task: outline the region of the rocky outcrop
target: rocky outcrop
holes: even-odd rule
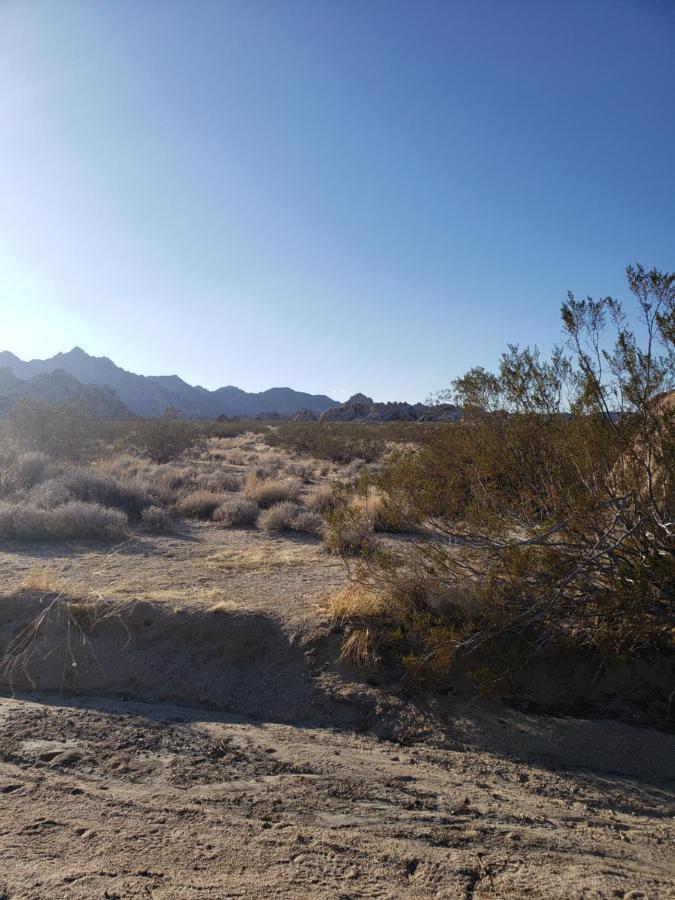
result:
[[[299,422],[312,422],[318,420],[318,416],[314,411],[307,409],[302,409],[295,413],[292,417],[292,421]]]
[[[326,411],[321,416],[321,421],[332,422],[359,422],[424,421],[430,422],[437,421],[458,421],[461,417],[461,411],[458,407],[451,404],[426,405],[421,403],[410,404],[406,402],[395,402],[377,403],[362,393],[357,393],[344,403]]]

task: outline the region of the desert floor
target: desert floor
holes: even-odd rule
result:
[[[340,635],[332,632],[325,602],[348,578],[343,563],[325,554],[317,538],[272,536],[251,529],[225,530],[213,524],[181,522],[173,534],[153,536],[136,529],[129,540],[113,548],[94,543],[5,545],[0,552],[0,647],[3,651],[38,616],[41,623],[30,649],[3,669],[0,708],[0,898],[438,897],[675,898],[675,737],[615,721],[529,715],[457,685],[456,689],[408,694],[379,675],[355,672],[337,663]],[[37,574],[47,583],[101,597],[104,615],[84,628],[55,601],[59,590],[28,586]]]

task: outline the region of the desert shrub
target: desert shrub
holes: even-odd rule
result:
[[[366,465],[366,460],[357,458],[353,460],[344,467],[341,472],[341,477],[347,480],[351,480],[356,478]]]
[[[334,508],[339,501],[336,492],[327,484],[323,484],[315,487],[303,497],[303,502],[308,510],[322,514]]]
[[[177,499],[179,493],[195,489],[195,467],[190,465],[177,465],[173,463],[158,464],[145,457],[124,453],[117,453],[97,459],[93,464],[93,471],[100,475],[111,476],[124,484],[129,482],[147,493],[154,503],[160,502],[169,505]]]
[[[17,401],[9,416],[11,434],[18,445],[29,449],[42,452],[55,459],[80,459],[91,453],[95,445],[95,423],[81,413],[75,405],[67,403],[52,406],[44,402],[28,398],[22,398]]]
[[[374,550],[373,525],[371,520],[359,509],[343,502],[325,512],[324,546],[327,552],[331,554],[346,557],[352,556],[369,557]]]
[[[291,475],[299,479],[305,483],[310,483],[314,473],[313,466],[308,464],[299,463],[295,463],[291,463],[286,467],[286,471]]]
[[[240,449],[234,449],[225,454],[224,458],[227,463],[234,466],[245,466],[247,462],[246,455]]]
[[[211,519],[215,511],[221,504],[224,496],[220,493],[202,490],[198,490],[190,493],[180,499],[176,505],[176,513],[187,518],[202,519]]]
[[[50,468],[54,468],[49,457],[44,453],[37,451],[26,451],[21,453],[11,452],[5,452],[0,455],[0,495],[5,496],[17,490],[30,488],[46,478]]]
[[[152,505],[144,509],[141,516],[142,524],[150,531],[157,533],[164,533],[171,530],[172,521],[168,510],[162,507]]]
[[[245,480],[243,493],[248,499],[253,500],[261,509],[266,509],[275,504],[285,501],[294,501],[299,493],[299,486],[296,480],[288,479],[260,479],[254,474]]]
[[[23,503],[0,503],[0,540],[22,541],[85,539],[114,540],[123,538],[126,534],[127,517],[120,511],[103,507],[97,504],[77,501],[70,501],[53,509],[42,509]]]
[[[175,501],[180,493],[193,490],[195,486],[193,470],[188,466],[178,466],[174,464],[161,464],[155,466],[154,470],[148,474],[147,479],[152,486],[153,490],[163,502],[168,503]]]
[[[203,431],[197,423],[184,422],[168,416],[158,418],[139,420],[133,423],[133,427],[118,438],[118,444],[127,449],[133,449],[145,455],[156,463],[165,463],[175,460],[187,450],[204,441]]]
[[[120,510],[107,508],[95,503],[71,501],[49,512],[49,530],[54,537],[61,539],[75,539],[73,538],[112,540],[123,538],[126,534],[127,516]]]
[[[42,509],[52,509],[74,499],[66,481],[61,477],[57,476],[46,480],[32,487],[25,495],[24,500],[29,504]]]
[[[22,503],[2,502],[0,506],[0,540],[7,541],[25,541],[49,539],[49,534],[47,524],[47,514],[45,510]]]
[[[535,350],[508,347],[495,374],[476,368],[454,382],[452,394],[464,409],[463,423],[436,428],[422,445],[397,452],[376,479],[383,498],[395,508],[409,510],[426,531],[401,549],[369,555],[356,570],[356,582],[387,597],[386,626],[405,635],[407,670],[418,677],[447,668],[456,652],[489,651],[497,669],[513,668],[515,647],[524,659],[555,648],[574,647],[598,657],[600,667],[647,650],[673,646],[675,611],[675,535],[673,529],[675,470],[675,364],[675,277],[637,267],[626,270],[645,338],[643,343],[627,328],[621,305],[614,299],[577,301],[572,295],[562,307],[567,348],[556,348],[547,360]],[[373,622],[361,622],[373,637]]]
[[[369,523],[373,531],[379,532],[398,533],[409,531],[412,529],[411,517],[405,515],[400,507],[389,497],[376,494],[366,488],[364,493],[356,493],[351,502],[351,507]]]
[[[207,490],[217,492],[238,492],[242,489],[243,480],[240,475],[221,471],[200,474],[196,481],[198,487]]]
[[[318,513],[306,510],[301,508],[295,519],[293,530],[302,533],[311,534],[319,537],[323,537],[325,526],[325,522],[322,516]]]
[[[123,481],[112,476],[101,474],[83,467],[67,469],[58,479],[73,498],[88,503],[94,503],[104,506],[122,510],[134,521],[140,520],[143,509],[152,504],[152,497],[147,488],[142,482],[135,480]]]
[[[363,459],[367,462],[373,462],[382,456],[386,448],[386,433],[381,427],[364,424],[346,423],[307,422],[303,423],[283,423],[267,435],[266,440],[271,446],[282,447],[318,458],[322,458],[341,463],[348,463],[356,459]]]
[[[255,470],[255,476],[260,480],[269,480],[275,478],[282,468],[282,462],[279,458],[271,458],[259,460]]]
[[[50,471],[54,471],[56,467],[51,465],[48,457],[38,452],[30,451],[18,452],[14,449],[0,450],[0,497],[8,497],[18,491],[27,490],[47,477]]]
[[[276,533],[292,530],[293,523],[296,517],[301,510],[299,505],[291,501],[285,501],[276,503],[260,513],[257,524],[260,530],[270,533]]]
[[[285,501],[277,503],[260,513],[257,523],[260,530],[268,533],[299,532],[321,535],[323,527],[323,519],[319,514],[308,511],[298,504],[291,501]]]
[[[234,497],[225,500],[215,511],[212,518],[223,527],[234,527],[251,526],[256,523],[260,510],[257,504],[251,500],[241,497]]]

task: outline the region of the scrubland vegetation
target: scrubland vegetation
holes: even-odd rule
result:
[[[561,311],[567,342],[544,360],[536,350],[508,347],[495,374],[476,368],[454,383],[450,395],[465,409],[462,426],[435,428],[417,448],[394,450],[376,481],[385,518],[423,533],[399,547],[364,545],[348,604],[338,597],[336,613],[356,624],[345,650],[360,660],[395,654],[414,678],[440,677],[458,654],[473,651],[485,662],[479,675],[484,688],[534,656],[566,648],[596,656],[600,669],[652,651],[672,651],[675,634],[675,448],[674,355],[675,277],[629,267],[628,282],[637,304],[639,327],[632,332],[618,301],[568,298]],[[351,505],[334,517],[333,531],[345,535],[345,550],[360,541],[365,515]]]
[[[675,277],[629,268],[629,284],[637,304],[639,327],[631,331],[619,302],[568,299],[562,310],[566,342],[546,359],[536,350],[509,345],[495,374],[474,368],[438,398],[457,402],[464,410],[462,422],[371,425],[340,423],[186,423],[169,416],[159,420],[101,424],[84,419],[74,409],[19,402],[10,420],[0,458],[0,541],[122,540],[136,529],[162,533],[178,528],[182,519],[213,523],[212,528],[256,528],[270,535],[303,535],[346,562],[351,584],[330,601],[333,620],[345,633],[341,657],[360,666],[392,665],[413,683],[442,680],[459,657],[476,660],[469,667],[480,689],[490,690],[534,657],[569,651],[597,660],[598,671],[642,654],[672,652],[674,637],[675,556],[673,542],[675,455],[674,425]]]

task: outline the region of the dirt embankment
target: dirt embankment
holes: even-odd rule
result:
[[[281,621],[268,614],[219,604],[176,607],[162,602],[119,603],[26,592],[0,598],[0,651],[7,651],[4,687],[53,693],[0,699],[0,862],[0,898],[36,898],[359,897],[592,897],[675,898],[675,739],[667,734],[615,722],[534,716],[458,691],[411,698],[330,665],[331,635],[290,634]]]

